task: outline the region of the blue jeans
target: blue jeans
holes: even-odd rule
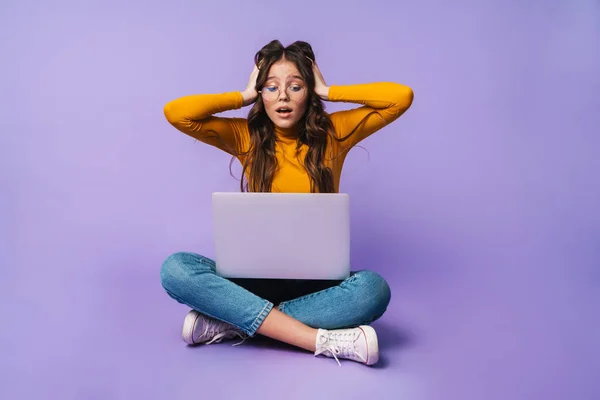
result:
[[[337,329],[369,324],[382,316],[388,306],[391,295],[389,285],[379,274],[369,271],[360,271],[351,273],[350,277],[342,281],[312,281],[228,279],[218,276],[215,271],[215,261],[197,254],[186,252],[171,254],[163,263],[160,274],[163,287],[172,298],[203,314],[228,323],[252,337],[275,305],[282,312],[314,328]]]

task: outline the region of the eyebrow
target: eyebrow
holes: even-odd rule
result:
[[[293,79],[297,79],[302,80],[304,79],[300,76],[298,75],[294,75],[289,78]],[[278,80],[278,78],[274,76],[271,76],[266,79],[268,80]]]

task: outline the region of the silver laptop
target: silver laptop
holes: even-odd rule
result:
[[[227,193],[220,192],[212,194],[216,271],[219,276],[231,278],[344,280],[350,273],[350,219],[349,196],[344,194],[284,193]]]

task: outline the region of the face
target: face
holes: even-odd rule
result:
[[[267,80],[261,90],[261,94],[266,112],[268,116],[276,126],[285,129],[294,127],[303,116],[307,108],[308,96],[308,91],[305,83],[298,70],[294,64],[286,60],[280,60],[272,65],[269,71]]]

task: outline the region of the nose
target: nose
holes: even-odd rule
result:
[[[289,100],[289,96],[285,87],[282,91],[280,88],[279,93],[279,99],[282,100]]]

